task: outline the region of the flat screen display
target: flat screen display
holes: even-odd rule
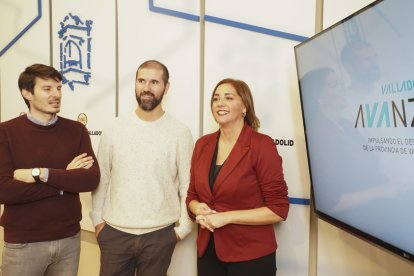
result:
[[[361,237],[377,244],[409,260],[414,261],[414,31],[414,0],[384,0],[376,1],[320,33],[295,46],[295,53],[308,155],[314,208],[319,217]]]

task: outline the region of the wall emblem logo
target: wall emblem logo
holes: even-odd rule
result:
[[[65,16],[62,22],[60,22],[60,29],[58,32],[60,52],[60,68],[63,78],[62,83],[68,85],[73,92],[75,89],[75,85],[88,85],[91,77],[91,42],[92,38],[91,35],[93,20],[82,20],[77,16],[70,13]]]
[[[88,119],[86,114],[84,113],[80,113],[77,118],[77,121],[81,123],[85,126],[87,125]]]

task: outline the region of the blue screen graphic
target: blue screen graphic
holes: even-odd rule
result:
[[[359,234],[413,261],[414,249],[414,179],[413,175],[414,167],[414,54],[413,16],[414,0],[385,0],[375,2],[363,9],[295,47],[295,51],[312,186],[316,212],[322,217]]]

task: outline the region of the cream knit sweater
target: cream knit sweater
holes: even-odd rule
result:
[[[142,234],[151,232],[175,223],[175,230],[181,239],[191,232],[193,224],[189,218],[186,209],[185,200],[189,183],[191,158],[193,147],[193,141],[191,133],[187,127],[166,113],[158,121],[149,122],[140,120],[134,112],[124,117],[117,118],[102,134],[97,157],[101,171],[101,177],[99,186],[92,194],[92,209],[91,216],[94,226],[105,221],[110,225],[122,231],[133,234]]]

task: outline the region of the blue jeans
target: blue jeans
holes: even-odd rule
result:
[[[72,276],[76,276],[78,271],[80,252],[80,232],[74,236],[58,240],[19,244],[10,243],[4,242],[1,271],[3,276]]]

